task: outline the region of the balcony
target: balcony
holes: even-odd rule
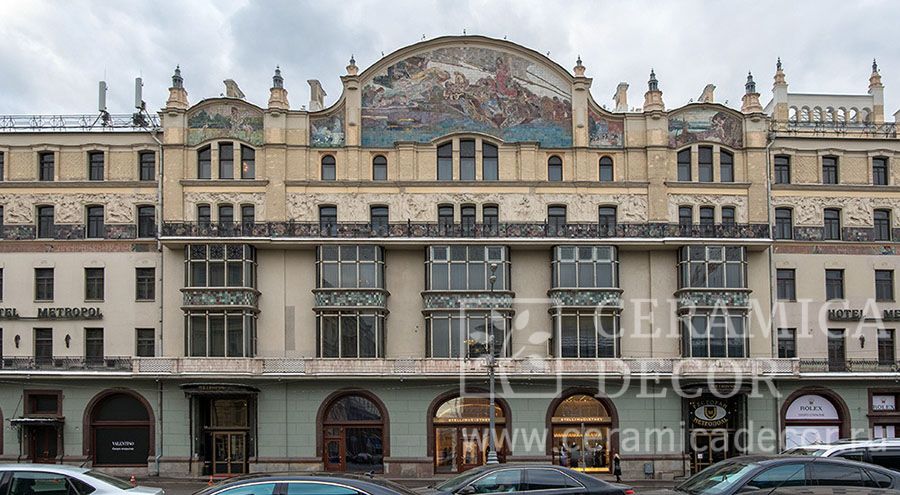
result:
[[[622,289],[614,288],[553,288],[548,291],[548,296],[552,302],[552,306],[558,308],[608,308],[621,309],[622,305],[621,297]]]
[[[490,291],[442,290],[422,291],[424,311],[447,310],[480,310],[513,311],[514,292],[499,290]]]
[[[22,371],[132,371],[132,358],[124,356],[88,357],[71,356],[39,358],[23,356],[21,357],[5,357],[0,360],[3,370]]]
[[[610,226],[593,223],[571,223],[560,225],[543,223],[457,224],[417,223],[410,222],[375,225],[364,223],[342,223],[323,225],[312,222],[277,222],[229,223],[165,222],[162,227],[162,238],[167,239],[223,238],[303,239],[445,239],[661,239],[668,238],[770,239],[770,230],[768,224],[746,224],[684,225],[664,223],[623,224]]]
[[[792,120],[787,122],[786,128],[795,133],[839,133],[845,135],[859,136],[864,137],[893,138],[897,136],[896,123],[888,123],[878,124],[862,122],[818,121],[804,121]]]
[[[3,240],[117,240],[125,239],[129,240],[138,239],[137,234],[138,230],[136,224],[109,224],[102,226],[100,235],[93,237],[86,237],[86,224],[57,224],[49,228],[49,232],[45,232],[38,236],[37,226],[28,224],[20,225],[13,224],[11,225],[3,225],[0,231]],[[155,227],[154,229],[154,236],[142,240],[155,240]]]
[[[313,290],[315,301],[315,305],[314,309],[318,310],[335,309],[353,309],[368,308],[385,309],[389,292],[383,289],[372,288],[360,289],[330,288],[324,289],[318,288]]]
[[[701,308],[719,308],[726,309],[730,308],[739,309],[749,309],[750,305],[750,289],[735,288],[731,289],[727,288],[684,288],[676,291],[675,294],[677,298],[677,307],[679,311]]]
[[[253,288],[242,287],[216,288],[187,287],[181,289],[182,293],[182,309],[191,309],[196,308],[200,309],[212,307],[239,308],[257,309],[258,305],[259,291]]]
[[[875,360],[855,359],[851,359],[844,361],[832,361],[825,359],[799,359],[799,371],[802,373],[818,373],[835,372],[858,373],[896,373],[900,372],[900,362],[886,362]]]

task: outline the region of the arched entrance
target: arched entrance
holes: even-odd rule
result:
[[[434,401],[430,409],[429,424],[431,442],[429,454],[433,456],[435,473],[455,473],[483,465],[486,461],[489,444],[489,426],[490,404],[488,397],[462,397],[457,394],[445,394]],[[496,441],[496,449],[500,462],[504,462],[509,448],[504,442],[504,432],[509,426],[509,409],[504,401],[497,399],[495,403]]]
[[[135,392],[125,389],[106,390],[94,397],[85,410],[85,433],[89,436],[84,443],[85,454],[90,456],[94,466],[147,466],[148,458],[155,454],[154,443],[154,420],[152,410],[144,398]]]
[[[784,448],[788,449],[818,443],[830,443],[846,436],[849,429],[849,411],[846,405],[839,396],[830,390],[822,388],[805,388],[796,391],[787,397],[782,407],[782,414],[784,437]]]
[[[595,397],[587,390],[571,390],[552,402],[548,411],[548,427],[551,437],[548,447],[554,464],[566,466],[585,472],[609,472],[611,464],[612,456],[617,450],[617,439],[614,432],[617,428],[617,416],[614,406],[608,399]]]
[[[373,395],[363,391],[354,391],[337,392],[324,401],[319,416],[319,430],[321,434],[322,456],[325,469],[329,471],[342,471],[383,472],[384,468],[383,459],[388,453],[387,415],[383,404]]]

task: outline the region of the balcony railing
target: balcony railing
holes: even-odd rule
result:
[[[800,372],[816,373],[819,372],[839,372],[862,373],[896,373],[900,372],[900,362],[894,361],[887,361],[859,359],[851,359],[843,361],[833,361],[825,359],[801,359],[799,362],[799,368]]]
[[[76,240],[85,239],[89,240],[118,239],[138,239],[138,229],[136,224],[105,224],[95,236],[86,236],[87,229],[85,224],[59,224],[51,226],[44,231],[39,231],[36,225],[27,224],[23,225],[11,224],[0,227],[0,234],[4,240]],[[154,240],[157,232],[154,226],[153,235],[143,239]]]
[[[142,116],[142,120],[136,120],[133,114],[96,114],[94,115],[6,115],[0,116],[0,132],[105,132],[116,131],[149,132],[149,129],[160,127],[159,116],[151,114]]]
[[[876,137],[896,137],[896,124],[891,122],[887,123],[879,124],[860,122],[816,121],[802,121],[792,120],[787,122],[787,129],[796,131],[815,132],[831,132],[857,134],[861,134]]]
[[[60,371],[69,370],[116,371],[132,371],[132,358],[123,356],[89,357],[68,356],[64,357],[5,357],[0,360],[3,370],[56,370]]]
[[[695,308],[730,308],[747,309],[750,305],[750,290],[743,288],[684,288],[676,291],[677,302],[679,310]]]
[[[607,238],[665,238],[680,237],[703,238],[770,239],[770,227],[766,224],[738,224],[684,225],[665,223],[619,224],[611,226],[594,223],[569,223],[561,225],[544,223],[450,224],[405,222],[382,225],[374,225],[367,223],[347,223],[325,224],[310,222],[203,223],[193,222],[164,222],[162,229],[162,238],[307,238],[311,239],[326,238],[342,239],[379,238],[457,238],[461,239],[532,238],[602,239]]]
[[[260,292],[254,288],[240,287],[212,288],[190,287],[181,288],[182,296],[182,308],[204,308],[212,306],[216,306],[232,308],[238,307],[257,308]]]

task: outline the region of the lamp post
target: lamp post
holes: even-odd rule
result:
[[[489,441],[486,464],[499,464],[495,443],[496,429],[495,404],[495,369],[496,365],[494,347],[494,286],[497,279],[496,275],[496,271],[499,266],[495,263],[491,263],[490,268],[491,274],[489,279],[490,285],[490,302],[491,306],[487,337],[488,339],[488,361],[489,383]]]

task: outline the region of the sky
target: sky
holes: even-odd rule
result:
[[[223,79],[235,79],[250,102],[266,107],[274,66],[280,65],[292,108],[299,109],[309,103],[308,79],[319,79],[327,93],[326,106],[338,100],[342,89],[340,79],[352,54],[361,71],[393,51],[426,38],[467,34],[504,38],[544,54],[571,71],[579,54],[593,82],[591,92],[597,103],[613,108],[612,97],[619,82],[629,82],[628,106],[641,107],[650,68],[656,71],[667,108],[675,108],[697,99],[706,83],[716,84],[716,101],[738,109],[748,71],[752,71],[764,106],[770,99],[776,58],[781,56],[791,92],[866,94],[873,57],[877,59],[885,87],[886,120],[900,108],[900,50],[897,46],[900,0],[735,1],[429,0],[390,1],[208,0],[141,1],[129,0],[0,0],[0,114],[97,114],[97,81],[108,82],[107,108],[112,113],[133,113],[134,77],[144,78],[143,96],[151,112],[164,106],[174,67],[180,65],[191,104],[224,93]]]

